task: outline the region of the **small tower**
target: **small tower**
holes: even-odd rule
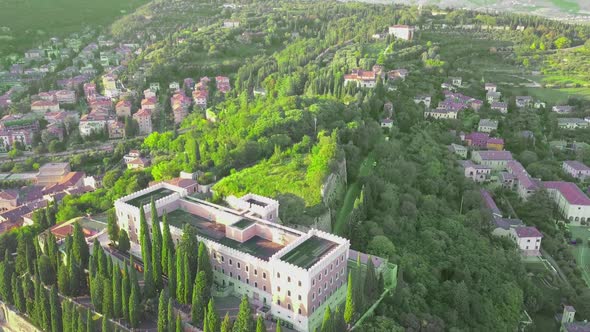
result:
[[[564,305],[564,309],[561,324],[562,322],[562,325],[566,323],[570,323],[574,322],[575,310],[576,309],[572,306],[568,305]]]

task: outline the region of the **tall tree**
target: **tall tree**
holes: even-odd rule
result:
[[[168,330],[169,332],[173,332],[177,329],[175,324],[176,322],[174,312],[173,303],[173,299],[171,295],[168,299],[167,310],[167,316]]]
[[[103,332],[110,332],[110,330],[108,322],[108,317],[107,315],[103,315],[102,319],[101,330]]]
[[[281,325],[280,318],[277,322],[277,323],[276,327],[275,332],[281,332]]]
[[[120,309],[121,307],[121,314],[124,319],[127,320],[129,319],[129,312],[128,308],[129,304],[130,289],[130,285],[127,267],[126,268],[125,273],[123,276],[121,283],[121,295],[120,300],[121,304]]]
[[[49,331],[50,331],[52,327],[51,320],[51,310],[49,294],[48,293],[43,286],[41,286],[42,310],[41,309],[42,326],[44,330]]]
[[[259,315],[257,319],[256,330],[256,332],[266,332],[267,330],[264,321],[263,317]]]
[[[162,260],[162,236],[158,214],[153,197],[152,196],[151,203],[151,210],[152,232],[152,258],[154,286],[158,289],[161,289],[163,285],[162,274],[163,269]],[[167,268],[167,265],[164,267]]]
[[[131,327],[137,327],[139,322],[139,294],[137,294],[137,290],[136,287],[132,287],[131,292],[129,299],[129,322]]]
[[[79,223],[74,223],[73,238],[72,247],[73,253],[75,260],[83,269],[87,268],[88,264],[89,254],[89,248],[84,235],[81,227]]]
[[[113,299],[112,280],[105,278],[104,277],[102,286],[103,288],[102,313],[102,314],[109,317],[113,317]]]
[[[145,213],[143,206],[140,210],[140,242],[142,254],[142,258],[144,267],[144,296],[151,299],[155,294],[155,289],[154,287],[152,259],[151,255],[152,249],[151,240],[149,234],[149,227],[146,220]]]
[[[345,304],[344,319],[346,323],[350,325],[354,316],[355,312],[355,305],[353,299],[354,294],[353,293],[352,275],[350,271],[349,272],[348,276],[347,289],[346,300]]]
[[[118,318],[122,317],[122,302],[121,298],[122,292],[122,280],[120,266],[119,268],[118,264],[113,268],[112,286],[113,300],[112,298],[113,304],[113,317]]]
[[[341,331],[345,331],[346,329],[346,323],[345,323],[342,311],[340,310],[340,306],[338,306],[335,311],[333,315],[333,325],[334,331],[338,332]]]
[[[206,281],[207,285],[211,286],[213,282],[213,273],[209,257],[208,251],[204,243],[200,241],[198,252],[198,262],[197,267],[198,271],[205,271]]]
[[[171,297],[175,297],[176,295],[176,291],[177,279],[176,274],[175,257],[174,253],[170,253],[167,257],[168,260],[167,264],[168,286],[168,291]]]
[[[12,274],[11,263],[6,255],[4,259],[0,264],[0,296],[2,300],[8,303],[13,303],[13,297],[12,290],[13,292],[12,283],[12,278],[11,280]]]
[[[185,283],[184,260],[184,253],[181,246],[176,252],[176,299],[181,303],[185,303]]]
[[[162,228],[163,226],[162,235],[162,251],[161,258],[162,270],[169,274],[170,272],[168,269],[168,256],[173,255],[174,253],[174,243],[171,234],[169,225],[167,219],[167,215],[164,211],[162,218]]]
[[[194,287],[193,281],[196,281],[196,278],[191,276],[191,260],[189,252],[185,251],[183,254],[183,261],[184,283],[183,281],[184,289],[184,303],[190,303],[193,291],[193,285]]]
[[[50,302],[51,332],[62,332],[62,317],[61,306],[58,295],[56,286],[51,287]]]
[[[176,330],[174,331],[179,332],[183,332],[184,330],[183,324],[182,321],[180,314],[178,314],[176,318],[176,322],[175,324]]]
[[[168,316],[167,312],[168,300],[166,290],[162,290],[160,293],[158,307],[158,315],[157,324],[158,332],[166,332],[168,329],[168,320],[167,322]]]
[[[229,313],[226,312],[226,314],[223,321],[222,321],[220,329],[221,332],[231,332],[232,330],[232,323],[229,316]]]
[[[235,332],[249,332],[254,329],[253,318],[252,320],[251,309],[247,297],[243,296],[239,307],[239,311],[235,322],[232,331]]]
[[[93,315],[91,310],[89,309],[91,308],[87,308],[86,313],[86,332],[94,332]]]
[[[70,332],[71,330],[71,311],[70,309],[71,305],[69,301],[63,301],[62,304],[62,323],[63,331],[66,332]]]
[[[334,332],[333,323],[331,315],[331,310],[329,306],[327,306],[324,313],[321,329],[321,332]]]
[[[375,300],[377,291],[378,282],[374,265],[373,260],[371,256],[369,256],[367,262],[367,267],[365,277],[364,291],[368,299],[371,301]]]
[[[24,296],[22,285],[22,283],[17,277],[15,272],[12,276],[12,280],[13,296],[14,298],[13,303],[20,313],[25,313],[26,309],[26,300]]]
[[[213,298],[211,298],[208,303],[207,308],[206,316],[205,317],[206,331],[212,332],[216,332],[219,331],[220,325],[219,317],[215,309],[215,306]]]
[[[111,243],[115,243],[118,242],[119,238],[119,228],[117,222],[116,213],[114,209],[110,209],[107,213],[107,230]]]
[[[125,253],[129,251],[130,247],[130,241],[127,232],[124,230],[120,230],[119,233],[118,246],[118,250]]]
[[[210,291],[207,284],[206,276],[204,270],[198,273],[193,290],[191,305],[191,315],[192,321],[194,325],[198,325],[202,323],[204,308],[208,302],[210,298]]]

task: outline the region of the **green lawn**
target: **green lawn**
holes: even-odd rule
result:
[[[127,203],[136,207],[139,207],[150,203],[152,198],[156,201],[162,198],[172,194],[174,193],[173,191],[165,188],[161,188],[157,190],[137,197],[127,201]]]
[[[360,184],[356,181],[349,185],[344,199],[343,204],[336,217],[336,220],[333,226],[333,233],[338,235],[342,235],[345,233],[347,224],[348,216],[351,212],[353,208],[354,202],[360,194],[361,190]],[[359,177],[368,175],[373,166],[374,159],[371,155],[365,159],[361,165],[359,173]]]
[[[338,244],[326,239],[315,236],[314,235],[297,246],[280,258],[282,261],[307,269],[311,267],[317,262],[328,252]]]
[[[590,249],[588,246],[588,238],[590,238],[590,232],[588,227],[580,226],[569,226],[569,230],[570,230],[572,234],[572,238],[582,238],[584,243],[574,246],[570,246],[571,250],[582,273],[582,277],[590,288]]]

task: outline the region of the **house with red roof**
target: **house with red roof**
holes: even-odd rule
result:
[[[575,178],[583,181],[590,176],[590,167],[576,160],[568,160],[563,162],[562,168],[564,172],[570,175]]]
[[[570,182],[558,181],[547,181],[542,184],[558,207],[561,214],[568,220],[574,224],[586,223],[590,218],[590,197],[589,199],[576,184]]]
[[[472,179],[475,183],[482,183],[486,181],[491,174],[492,170],[490,167],[476,164],[469,160],[460,160],[459,163],[463,169],[465,177]]]
[[[52,111],[53,112],[58,112],[60,109],[59,103],[57,101],[47,100],[38,100],[31,103],[31,111],[35,113],[43,113]]]
[[[131,109],[132,105],[131,101],[127,100],[121,100],[116,104],[115,109],[117,117],[123,118],[129,116],[131,116]]]
[[[517,161],[514,160],[507,163],[507,169],[508,173],[513,175],[515,178],[514,182],[516,186],[517,192],[521,199],[525,200],[537,190],[539,189],[539,185],[537,180],[532,178],[523,166]]]
[[[374,71],[370,71],[359,69],[353,69],[351,73],[344,75],[344,85],[350,84],[354,84],[359,87],[366,88],[373,88],[376,86],[377,78],[377,73]]]
[[[520,227],[511,228],[510,237],[517,245],[521,252],[525,256],[540,256],[541,242],[543,235],[537,228],[530,226],[520,226]]]
[[[142,135],[149,135],[152,131],[152,122],[151,118],[152,112],[148,109],[143,108],[134,114],[133,113],[133,118],[138,122],[139,128],[139,134]]]

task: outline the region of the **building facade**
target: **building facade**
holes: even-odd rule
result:
[[[150,187],[119,199],[114,203],[119,227],[128,231],[131,241],[138,242],[140,209],[144,209],[149,226],[151,218],[150,199],[154,198],[158,215],[167,214],[174,243],[182,236],[182,225],[187,223],[196,228],[198,240],[206,243],[214,273],[214,281],[217,287],[238,295],[246,295],[254,305],[270,308],[267,314],[290,324],[298,331],[313,331],[321,325],[326,305],[334,308],[345,301],[347,282],[347,264],[349,256],[349,240],[314,229],[306,233],[277,224],[279,203],[272,199],[252,194],[238,198],[231,196],[226,200],[231,207],[223,207],[190,196],[196,191],[196,186],[181,187],[168,182],[160,182]]]

